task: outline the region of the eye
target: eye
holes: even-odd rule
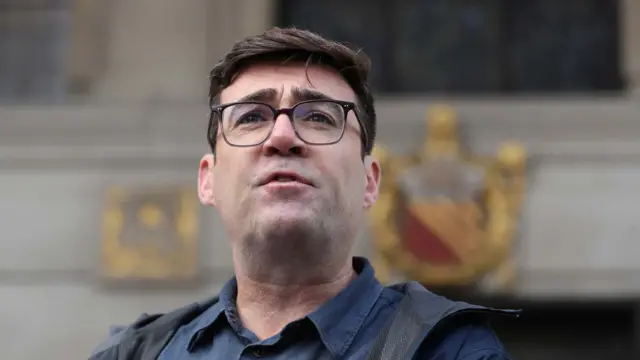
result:
[[[234,122],[239,125],[258,122],[267,121],[267,120],[266,116],[262,113],[258,111],[253,111],[255,112],[250,112],[243,114],[237,118],[238,119]]]
[[[335,122],[333,118],[321,112],[315,111],[313,112],[307,113],[303,119],[305,121],[330,125],[335,125],[336,122]]]

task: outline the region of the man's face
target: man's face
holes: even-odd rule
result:
[[[293,247],[301,251],[329,251],[333,248],[346,248],[350,250],[365,209],[373,205],[377,196],[380,172],[378,162],[367,157],[363,163],[361,155],[361,130],[354,112],[349,111],[344,134],[339,142],[329,145],[309,145],[298,138],[288,116],[282,114],[277,117],[269,138],[262,144],[250,147],[234,147],[225,142],[219,129],[217,141],[215,160],[212,155],[206,155],[201,161],[199,175],[199,195],[203,204],[217,207],[234,242],[248,242],[245,247],[267,242],[258,247],[263,251],[267,248],[279,248],[282,254],[288,253],[285,248]],[[276,108],[289,108],[314,93],[336,100],[355,102],[356,98],[351,88],[336,72],[324,67],[300,64],[282,65],[261,64],[251,66],[239,74],[231,85],[222,92],[220,104],[224,104],[258,96],[260,100]],[[276,174],[285,174],[277,179]]]

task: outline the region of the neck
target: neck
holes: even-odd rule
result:
[[[344,289],[356,276],[350,257],[343,265],[334,267],[332,272],[327,269],[323,269],[322,276],[300,276],[303,274],[293,272],[297,277],[291,277],[287,283],[280,277],[275,281],[269,281],[265,274],[254,276],[237,267],[236,272],[238,291],[236,301],[237,308],[244,327],[252,331],[261,339],[266,339],[278,333],[288,324],[309,314],[317,309]]]

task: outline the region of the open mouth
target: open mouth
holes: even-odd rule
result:
[[[299,182],[296,178],[289,176],[276,176],[275,178],[270,181],[272,182]]]
[[[299,175],[295,173],[287,172],[276,172],[269,175],[262,184],[263,185],[270,183],[300,183],[306,185],[312,186],[311,182]]]

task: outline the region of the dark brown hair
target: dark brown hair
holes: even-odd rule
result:
[[[275,27],[259,35],[248,37],[236,43],[220,62],[215,65],[210,73],[209,103],[211,108],[219,103],[220,92],[232,83],[238,73],[249,65],[262,62],[279,62],[283,63],[300,62],[307,64],[317,64],[329,67],[337,71],[345,80],[357,96],[356,112],[363,125],[366,136],[366,142],[363,136],[363,154],[371,154],[376,134],[376,116],[374,106],[374,102],[368,82],[371,65],[369,57],[363,52],[352,48],[345,44],[330,40],[310,31],[294,28],[281,28]],[[215,154],[215,149],[218,127],[217,119],[211,114],[209,127],[208,138],[211,149]]]

